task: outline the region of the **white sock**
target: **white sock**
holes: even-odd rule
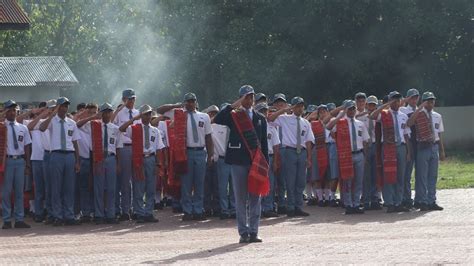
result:
[[[330,191],[331,193],[330,189],[324,189],[324,197],[326,200],[330,200]]]
[[[29,208],[30,212],[35,213],[35,209],[34,200],[29,200]]]
[[[323,200],[323,193],[322,189],[318,188],[317,190],[316,188],[316,194],[319,201]]]
[[[307,197],[311,197],[313,196],[312,193],[312,185],[309,183],[307,183],[305,187],[305,192],[303,193],[305,193]]]
[[[330,197],[329,195],[330,200],[335,200],[336,199],[335,194],[335,192],[330,190],[330,195],[329,193]]]
[[[161,193],[156,192],[158,193],[155,194],[155,201],[156,203],[160,203],[161,201]]]

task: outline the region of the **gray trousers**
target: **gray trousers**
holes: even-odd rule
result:
[[[370,144],[368,152],[369,152],[366,165],[365,164],[364,172],[363,193],[362,195],[363,203],[367,204],[373,202],[378,202],[377,190],[376,185],[376,144]]]
[[[99,168],[94,177],[94,206],[95,212],[94,214],[96,218],[114,218],[116,213],[115,209],[116,183],[117,178],[116,171],[116,156],[107,156],[101,164]],[[107,205],[105,207],[104,200],[104,193],[106,196],[106,201]]]
[[[129,214],[131,206],[132,191],[131,187],[132,169],[132,149],[131,145],[127,145],[117,150],[119,157],[120,172],[117,175],[115,205],[116,203],[115,210],[119,215],[120,211],[123,214]]]
[[[16,222],[23,221],[24,219],[24,214],[23,195],[25,179],[24,171],[25,167],[25,162],[23,158],[16,159],[10,158],[6,158],[4,176],[4,180],[2,190],[2,217],[4,222],[11,222],[11,215],[12,211],[11,206],[11,193],[14,192],[14,216]]]
[[[156,190],[156,161],[155,156],[144,157],[143,166],[145,180],[133,180],[133,210],[136,215],[140,217],[153,216],[154,202]]]
[[[418,145],[417,149],[416,168],[416,181],[419,185],[419,189],[418,193],[415,198],[417,198],[418,202],[424,204],[434,204],[436,201],[436,187],[438,175],[439,157],[439,148],[438,144],[433,144],[425,146]]]
[[[231,172],[233,184],[235,198],[236,210],[236,214],[238,227],[238,231],[239,235],[246,234],[258,234],[258,229],[260,217],[261,209],[261,197],[249,194],[247,185],[250,166],[231,165]]]
[[[354,171],[354,177],[351,179],[343,181],[343,191],[344,189],[343,197],[344,205],[347,207],[358,207],[360,204],[363,186],[364,172],[364,164],[365,158],[363,152],[352,154],[352,158]]]
[[[282,165],[282,171],[285,177],[287,192],[287,200],[288,210],[292,211],[296,208],[301,209],[303,205],[303,192],[305,188],[306,184],[306,156],[307,158],[306,150],[302,149],[300,154],[297,154],[296,149],[284,148],[285,152],[285,157],[281,158],[284,162]]]

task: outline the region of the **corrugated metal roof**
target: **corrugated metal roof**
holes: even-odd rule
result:
[[[0,57],[0,87],[10,87],[15,86],[19,87],[24,86],[35,86],[42,85],[68,87],[78,84],[78,81],[64,60],[62,56],[49,56],[45,57]]]
[[[0,29],[15,29],[19,30],[24,29],[28,29],[30,25],[30,21],[26,14],[18,4],[16,0],[0,0]]]

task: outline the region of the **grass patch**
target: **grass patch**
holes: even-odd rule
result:
[[[474,151],[457,151],[451,150],[446,152],[447,157],[445,161],[441,162],[439,168],[437,188],[440,189],[467,188],[474,188]]]

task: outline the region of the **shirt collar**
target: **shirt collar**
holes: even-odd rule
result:
[[[5,118],[5,122],[3,122],[7,125],[10,125],[11,122],[15,123],[13,124],[16,125],[19,123],[15,120],[13,121],[10,121],[6,119]]]

